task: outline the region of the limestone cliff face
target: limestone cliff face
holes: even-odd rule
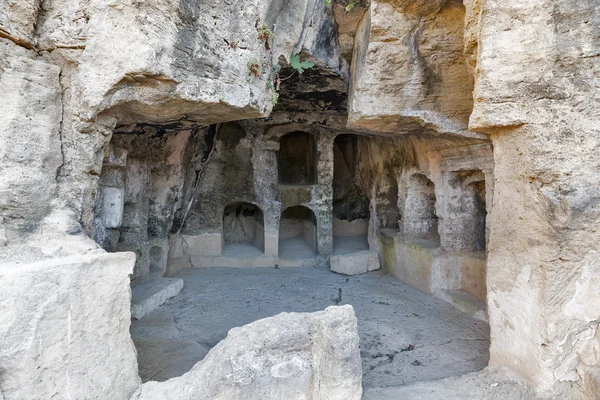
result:
[[[92,207],[105,146],[115,125],[137,122],[161,122],[183,119],[202,124],[267,116],[273,107],[272,68],[293,53],[301,53],[342,76],[347,73],[348,63],[341,57],[332,10],[318,0],[289,2],[276,0],[265,2],[236,2],[204,3],[180,1],[144,2],[81,1],[71,2],[5,2],[0,10],[1,36],[8,38],[3,43],[3,61],[23,57],[36,60],[33,65],[48,65],[55,87],[61,87],[61,105],[56,101],[43,101],[57,106],[62,115],[50,117],[60,127],[62,160],[53,168],[63,204],[72,209],[88,231],[92,224]],[[18,87],[25,80],[23,75],[6,94],[19,98]],[[33,214],[27,217],[33,227],[41,220]],[[257,64],[256,72],[250,72],[250,64]],[[35,117],[44,118],[42,114],[52,112],[45,109]],[[12,229],[10,221],[6,221],[7,229]]]
[[[70,296],[33,298],[30,307],[15,310],[40,318],[40,330],[20,337],[13,330],[31,328],[27,318],[11,318],[6,337],[17,342],[18,360],[7,345],[0,348],[0,392],[9,399],[69,394],[69,364],[95,372],[93,383],[76,374],[81,399],[94,392],[105,398],[127,398],[138,386],[134,353],[127,332],[127,296],[132,257],[105,259],[90,235],[109,250],[138,252],[135,279],[164,273],[168,251],[190,260],[170,239],[173,232],[192,235],[217,232],[224,201],[252,201],[265,208],[265,236],[276,237],[281,208],[303,204],[317,214],[320,253],[331,253],[334,216],[346,224],[361,218],[383,262],[421,288],[441,296],[460,286],[468,263],[487,262],[487,277],[473,293],[486,301],[492,339],[490,364],[510,367],[548,398],[596,399],[600,380],[598,327],[600,302],[598,238],[600,169],[598,115],[600,12],[595,1],[541,0],[390,0],[386,1],[258,0],[237,1],[147,0],[8,0],[0,3],[0,174],[0,257],[2,274],[11,269],[2,304],[20,304],[18,296],[34,287],[44,296],[52,291],[30,272],[49,267],[48,277]],[[280,138],[299,129],[314,135],[318,173],[314,188],[289,188],[278,193],[276,165]],[[398,234],[409,231],[442,235],[427,268],[414,270]],[[359,133],[357,168],[335,182],[334,166],[335,136]],[[122,232],[111,231],[99,209],[116,204],[104,200],[115,194],[128,210]],[[30,266],[31,262],[75,255],[98,256],[104,286],[86,258]],[[78,304],[90,294],[107,299],[92,322]],[[301,76],[289,64],[291,53],[316,64]],[[99,346],[84,333],[90,326],[99,328],[110,348]],[[467,241],[484,254],[474,262],[463,257]],[[481,218],[473,223],[463,211],[476,204]],[[81,324],[72,331],[63,327],[70,322],[72,309]],[[131,163],[118,164],[120,151],[129,152]],[[55,358],[52,347],[66,349],[64,359]],[[214,146],[209,132],[226,132]],[[352,208],[333,203],[346,198],[353,200]],[[266,245],[265,253],[276,258],[277,248]],[[247,198],[235,198],[230,182]],[[31,378],[43,366],[44,381]],[[35,382],[41,386],[23,388],[18,382]],[[123,177],[133,176],[138,186],[128,185]],[[419,205],[425,217],[411,213]],[[210,148],[221,152],[209,160]],[[45,346],[30,346],[34,338]],[[56,316],[60,329],[49,323]],[[113,330],[103,332],[104,320]],[[20,282],[14,293],[10,282]]]
[[[491,361],[511,366],[547,392],[562,397],[571,391],[585,392],[589,399],[597,396],[598,339],[598,311],[592,311],[599,299],[597,290],[592,290],[600,259],[597,251],[598,191],[598,87],[600,16],[596,2],[538,1],[516,4],[488,0],[480,22],[479,50],[474,98],[475,104],[470,120],[470,128],[489,133],[494,145],[496,182],[494,210],[492,214],[488,271],[490,321],[492,337]]]
[[[472,107],[472,81],[469,77],[467,65],[463,51],[465,8],[461,2],[450,1],[443,4],[439,2],[427,2],[419,7],[401,2],[373,2],[360,24],[355,43],[350,90],[348,126],[356,129],[385,132],[404,133],[419,131],[425,127],[434,132],[449,132],[471,136],[477,134],[466,132],[466,126]]]

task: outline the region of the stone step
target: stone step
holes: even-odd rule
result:
[[[380,267],[379,257],[376,251],[365,250],[356,252],[330,256],[330,269],[334,272],[345,275],[353,275],[362,274],[371,271],[378,270]]]
[[[177,278],[158,278],[143,284],[141,284],[132,288],[131,314],[132,318],[139,320],[157,308],[169,299],[179,294],[183,287],[184,283],[183,279]]]

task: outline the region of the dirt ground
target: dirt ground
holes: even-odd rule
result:
[[[350,304],[354,307],[358,321],[363,369],[363,385],[366,389],[392,387],[456,376],[483,369],[488,363],[489,329],[486,323],[472,318],[444,302],[407,285],[380,271],[353,277],[342,276],[325,269],[305,267],[301,268],[219,268],[191,269],[176,276],[185,280],[185,286],[180,294],[140,321],[132,321],[131,333],[137,348],[140,373],[143,380],[165,380],[185,373],[225,336],[229,329],[283,312],[308,312],[320,310],[334,304]]]

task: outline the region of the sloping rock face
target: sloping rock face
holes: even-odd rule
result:
[[[205,358],[184,375],[164,382],[148,382],[142,385],[130,400],[201,399],[284,399],[359,400],[362,394],[362,369],[358,346],[359,340],[352,306],[346,305],[338,307],[329,307],[325,311],[313,313],[283,313],[273,317],[260,320],[239,328],[232,329],[224,340],[211,350]]]

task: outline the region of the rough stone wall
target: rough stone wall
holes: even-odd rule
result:
[[[36,230],[40,221],[52,210],[53,202],[58,196],[55,178],[61,163],[61,89],[59,81],[60,68],[37,58],[30,52],[8,40],[0,38],[0,88],[5,99],[0,117],[0,134],[3,142],[0,148],[0,217],[4,219],[3,226],[7,240],[17,240],[21,237]]]
[[[436,132],[449,132],[471,136],[475,135],[465,130],[472,107],[472,82],[469,78],[463,50],[464,21],[465,7],[458,1],[448,1],[440,8],[443,2],[436,2],[434,7],[417,6],[403,7],[398,2],[372,1],[369,9],[360,23],[355,42],[350,89],[348,125],[353,128],[375,132],[405,133],[421,131],[424,125]]]
[[[295,51],[318,65],[304,76],[283,83],[275,112],[259,122],[244,124],[243,147],[229,146],[226,155],[212,157],[211,172],[200,179],[219,177],[219,164],[243,160],[243,196],[254,199],[265,214],[265,237],[277,238],[281,210],[288,205],[306,204],[317,216],[318,249],[321,254],[330,254],[333,234],[333,137],[344,132],[383,135],[360,140],[359,172],[370,200],[370,246],[378,250],[383,263],[424,290],[439,294],[465,286],[465,277],[486,263],[466,257],[460,240],[465,232],[453,231],[462,219],[451,213],[464,185],[450,187],[457,175],[480,170],[485,179],[488,314],[492,331],[491,363],[509,367],[533,383],[542,395],[552,398],[597,398],[600,375],[598,368],[598,46],[600,19],[594,0],[360,2],[355,14],[342,12],[337,1],[330,10],[319,0],[233,2],[83,0],[9,1],[0,4],[0,88],[6,99],[0,112],[0,259],[16,261],[1,266],[2,282],[21,282],[2,292],[2,304],[13,304],[5,337],[12,347],[27,350],[24,358],[2,358],[0,390],[6,399],[36,397],[36,392],[83,398],[97,389],[103,398],[121,398],[138,385],[131,341],[126,333],[128,284],[131,255],[104,256],[114,270],[94,279],[104,261],[94,261],[98,248],[85,234],[97,233],[94,206],[120,208],[124,213],[101,228],[128,228],[122,249],[146,249],[137,260],[136,276],[146,280],[153,264],[162,274],[167,246],[176,253],[183,245],[174,241],[203,231],[195,218],[205,212],[196,175],[203,170],[202,151],[210,146],[198,137],[190,142],[201,151],[156,164],[142,156],[115,167],[115,176],[104,175],[103,160],[115,129],[136,123],[195,123],[204,140],[216,124],[268,115],[273,108],[269,69]],[[276,182],[277,140],[283,133],[303,129],[313,134],[317,140],[318,184],[309,190],[281,191]],[[410,175],[421,173],[434,183],[440,246],[409,246],[401,235]],[[33,334],[15,335],[33,316],[52,314],[38,324],[43,345],[40,351],[27,346]],[[87,311],[97,306],[87,296],[105,300],[91,324],[106,333],[106,340],[89,340]],[[38,282],[31,270],[57,283],[65,297],[44,296],[48,282]],[[215,234],[222,212],[211,212],[199,220]],[[195,243],[220,255],[221,237]],[[94,380],[70,375],[70,371],[96,371]],[[275,33],[274,39],[258,38],[263,23]],[[265,241],[265,254],[277,255],[276,240]],[[75,277],[69,268],[55,267],[59,262],[92,275]],[[262,70],[253,77],[247,63],[256,59]],[[103,234],[97,236],[118,248],[120,239]],[[127,177],[136,177],[140,190],[127,189]],[[36,296],[18,316],[23,296]],[[48,379],[31,379],[43,365]],[[87,271],[89,264],[102,264],[98,271]],[[77,380],[82,394],[70,391]],[[59,348],[64,359],[46,349]],[[83,298],[86,313],[77,308]]]
[[[475,90],[475,108],[470,120],[470,128],[488,132],[494,145],[494,207],[491,218],[488,260],[488,300],[492,342],[490,351],[491,363],[508,366],[532,382],[549,398],[578,398],[595,399],[598,395],[598,327],[599,313],[597,232],[596,226],[600,216],[597,202],[598,172],[598,90],[600,15],[596,1],[573,2],[536,0],[527,2],[509,2],[487,1],[480,22],[479,49]]]
[[[359,136],[346,134],[336,136],[334,143],[334,166],[333,189],[333,210],[334,224],[337,222],[347,228],[349,223],[343,223],[342,220],[351,223],[354,221],[359,222],[362,220],[368,221],[370,216],[369,212],[370,204],[363,182],[363,178],[359,172],[359,140]],[[340,229],[340,235],[344,232]]]
[[[200,131],[194,128],[171,126],[172,130],[168,132],[162,127],[158,128],[141,124],[121,128],[114,133],[110,144],[106,147],[95,204],[93,234],[94,240],[108,251],[134,251],[137,256],[132,281],[137,284],[154,277],[162,276],[166,270],[169,241],[176,211],[182,208],[183,188],[188,163],[193,164],[194,155],[186,157],[186,152],[197,153],[190,145],[192,136],[200,136]]]
[[[487,215],[492,209],[492,194],[486,191],[486,199],[476,197],[469,184],[492,184],[492,147],[483,141],[461,138],[407,135],[400,138],[394,138],[360,136],[357,159],[358,181],[364,185],[364,191],[370,194],[370,218],[368,235],[370,248],[378,251],[384,268],[401,280],[453,303],[452,291],[462,291],[475,297],[477,302],[485,302],[485,248]],[[464,175],[476,176],[461,186],[455,183],[456,177]],[[425,188],[414,189],[415,176],[425,182]],[[477,310],[473,312],[478,318],[486,319],[485,312]],[[488,208],[482,209],[475,206],[483,204]]]

